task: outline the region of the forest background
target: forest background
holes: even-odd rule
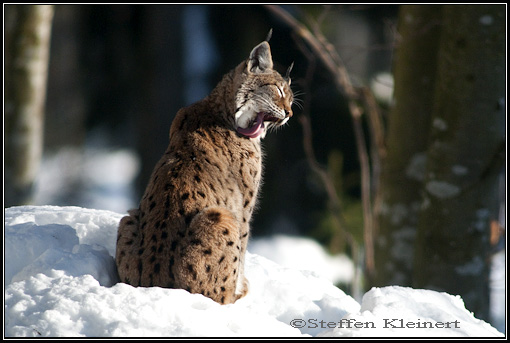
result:
[[[264,139],[265,161],[264,182],[259,208],[252,225],[254,236],[279,233],[310,236],[322,243],[333,253],[346,252],[364,272],[359,287],[399,285],[434,289],[462,295],[467,307],[480,319],[489,318],[489,274],[492,255],[504,245],[506,170],[506,5],[401,6],[397,5],[292,5],[284,6],[240,5],[76,5],[34,6],[5,5],[5,146],[5,207],[37,202],[41,158],[71,147],[83,149],[92,142],[110,150],[127,149],[136,156],[138,169],[129,196],[131,202],[102,207],[122,212],[137,205],[154,165],[167,147],[169,126],[177,110],[206,96],[224,74],[239,63],[273,29],[270,42],[276,69],[283,73],[293,61],[292,86],[298,100],[289,125]],[[90,180],[82,175],[73,178],[52,197],[38,201],[46,205],[94,206],[83,196]],[[76,160],[55,173],[56,180],[80,163]],[[35,67],[36,82],[29,81]]]

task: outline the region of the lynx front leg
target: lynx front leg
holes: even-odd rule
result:
[[[232,303],[245,294],[246,290],[241,296],[235,293],[239,277],[244,283],[244,276],[240,275],[241,247],[239,232],[239,224],[230,211],[220,207],[206,209],[197,214],[190,223],[185,241],[176,252],[177,256],[174,267],[175,287],[185,289],[192,293],[200,293],[222,304]]]
[[[237,281],[236,292],[236,300],[243,297],[247,294],[249,286],[249,281],[245,278],[244,273],[245,258],[247,249],[247,245],[249,236],[249,226],[250,225],[246,224],[241,226],[240,235],[239,234],[240,240],[240,255],[239,260],[240,258],[239,269],[239,277]]]

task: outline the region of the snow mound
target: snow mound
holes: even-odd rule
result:
[[[330,282],[312,272],[283,267],[258,255],[246,253],[246,273],[250,283],[250,293],[234,304],[222,306],[203,296],[177,289],[149,288],[137,288],[118,282],[114,260],[117,224],[123,215],[117,213],[73,207],[37,206],[11,207],[5,210],[5,335],[9,337],[161,337],[188,336],[235,337],[272,336],[276,337],[329,336],[504,336],[488,324],[475,318],[464,307],[462,299],[443,293],[399,287],[375,288],[365,294],[361,305]],[[440,328],[395,328],[399,321],[384,322],[395,318],[400,318],[406,323],[431,322],[444,324]],[[373,328],[358,328],[359,324],[374,322]],[[445,324],[458,321],[458,325]]]
[[[501,335],[498,331],[484,321],[477,319],[465,309],[464,303],[461,297],[429,290],[415,289],[397,286],[391,286],[382,288],[373,288],[363,296],[360,313],[346,315],[339,326],[343,326],[320,334],[320,336],[347,336],[351,337],[364,336],[377,336],[382,337],[386,336],[397,337],[465,337]]]
[[[250,252],[263,256],[276,263],[286,267],[294,269],[311,271],[317,275],[329,279],[333,284],[344,283],[351,283],[354,276],[354,266],[351,260],[346,256],[341,254],[333,256],[329,255],[319,243],[310,239],[302,237],[296,237],[281,235],[276,235],[268,238],[257,238],[250,240],[248,248]]]

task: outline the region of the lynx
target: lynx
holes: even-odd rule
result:
[[[178,288],[204,295],[221,304],[230,304],[248,293],[248,282],[244,275],[244,262],[252,214],[255,207],[262,174],[261,138],[265,137],[267,131],[285,124],[293,114],[291,107],[293,100],[289,75],[291,66],[284,78],[274,69],[268,38],[253,48],[248,59],[226,74],[209,95],[200,101],[179,110],[171,125],[168,148],[154,169],[138,209],[128,211],[129,215],[122,218],[118,230],[116,260],[120,280],[132,286]]]

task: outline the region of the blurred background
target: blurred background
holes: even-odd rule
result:
[[[468,306],[481,319],[490,319],[488,303],[498,308],[497,328],[504,331],[504,295],[490,300],[489,288],[504,292],[505,271],[491,274],[492,259],[505,245],[505,118],[505,6],[448,9],[441,6],[355,5],[287,5],[274,9],[260,5],[54,5],[48,13],[35,14],[23,6],[5,5],[5,139],[5,207],[25,204],[75,206],[124,212],[137,206],[154,166],[167,147],[170,124],[178,110],[206,96],[223,75],[246,58],[253,47],[273,29],[270,42],[276,69],[283,73],[293,61],[292,87],[301,106],[294,106],[294,116],[285,128],[267,135],[263,142],[265,154],[264,180],[258,210],[251,225],[254,239],[271,235],[308,237],[320,243],[328,253],[351,257],[360,273],[356,280],[340,278],[337,285],[354,294],[372,286],[401,285],[442,290],[462,295]],[[276,10],[283,10],[304,25],[323,43],[323,55],[328,48],[334,50],[358,94],[372,93],[381,128],[374,134],[373,121],[365,116],[356,122],[350,110],[353,101],[367,110],[370,103],[341,89],[333,72],[310,45]],[[449,228],[466,227],[466,235],[453,232],[446,238],[420,226],[443,228],[432,220],[418,222],[418,216],[436,218],[423,212],[450,207],[423,195],[428,192],[443,202],[472,186],[477,199],[490,199],[463,209],[473,214],[472,224],[463,224],[458,207],[451,207],[455,217],[446,221]],[[458,94],[483,93],[493,96],[472,99],[484,106],[471,105],[484,120],[482,124],[464,114],[460,119],[444,113],[451,112],[436,90],[451,88]],[[468,137],[454,143],[473,152],[473,147],[466,143],[480,136],[480,160],[452,148],[444,149],[446,137],[464,137],[461,131],[449,132],[466,128]],[[19,55],[25,56],[27,69],[35,68],[29,57],[46,57],[47,70],[32,83],[23,74]],[[474,255],[449,257],[422,248],[447,240],[439,249],[454,250],[452,235],[458,235],[461,248],[474,251]],[[432,282],[432,275],[448,275],[454,270],[469,278],[467,290]],[[361,129],[370,167],[370,192],[363,192],[360,146],[356,128]],[[443,54],[467,63],[449,79],[442,77]],[[367,273],[367,233],[374,243],[376,272]],[[23,105],[32,92],[37,92],[40,111]],[[49,50],[38,55],[35,48],[24,48],[24,44],[41,45],[46,38]],[[26,163],[21,164],[20,146],[33,146]],[[372,204],[370,216],[375,223],[368,231],[365,200]],[[421,263],[450,267],[427,272]],[[491,45],[482,49],[470,46],[471,40]],[[378,133],[384,135],[385,143],[375,147]],[[491,89],[478,71],[497,84]],[[453,81],[463,79],[462,85],[476,85],[466,90]],[[481,170],[471,179],[467,179],[468,170]],[[30,131],[39,132],[34,141],[26,135]],[[402,43],[411,42],[422,44],[408,48]],[[448,183],[435,180],[436,175],[444,176]],[[458,188],[455,177],[465,177]],[[405,196],[396,194],[392,189],[404,190]],[[413,146],[413,151],[403,151],[402,146]],[[314,155],[306,151],[308,139]],[[405,175],[416,184],[406,185]],[[25,34],[32,29],[42,36]],[[420,83],[410,84],[405,75]],[[427,106],[415,110],[422,100]],[[486,55],[471,53],[476,48]],[[421,100],[417,93],[429,95]],[[449,165],[447,176],[442,168]],[[404,155],[405,162],[395,162]]]

